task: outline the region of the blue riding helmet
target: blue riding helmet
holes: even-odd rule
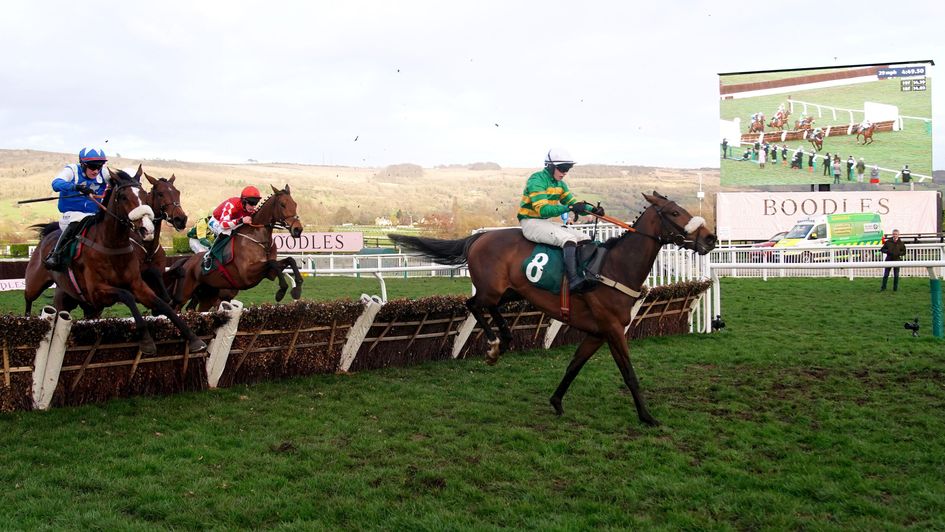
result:
[[[85,147],[80,150],[79,155],[79,159],[80,163],[97,162],[106,162],[107,158],[104,151],[101,149],[91,148]]]

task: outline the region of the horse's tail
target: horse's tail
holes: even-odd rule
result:
[[[436,263],[446,265],[461,265],[466,263],[468,259],[468,249],[475,241],[485,233],[478,233],[462,239],[448,240],[393,234],[388,235],[393,242],[407,250],[415,252],[430,258]]]
[[[31,225],[29,228],[34,229],[39,235],[41,239],[54,231],[59,230],[59,222],[51,222]]]

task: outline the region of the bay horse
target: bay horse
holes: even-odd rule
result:
[[[812,129],[812,126],[815,120],[811,117],[805,117],[800,120],[795,121],[795,127],[794,129],[799,131]]]
[[[863,135],[863,145],[873,142],[873,134],[876,127],[876,123],[871,123],[869,127],[864,129],[859,125],[855,126],[856,132],[856,142],[859,143],[860,136]]]
[[[765,127],[763,118],[760,120],[753,120],[750,125],[748,133],[763,132]]]
[[[53,300],[55,309],[69,311],[81,306],[87,315],[98,315],[105,308],[120,302],[128,306],[134,319],[138,333],[141,352],[148,355],[156,353],[156,346],[136,303],[140,302],[156,313],[167,315],[187,341],[190,352],[194,353],[206,350],[206,345],[172,309],[142,279],[139,261],[135,258],[131,235],[137,232],[146,242],[154,238],[154,215],[151,207],[142,203],[139,194],[140,166],[139,174],[133,177],[122,171],[109,170],[110,176],[102,210],[95,215],[84,235],[78,237],[81,246],[80,252],[65,271],[48,271],[41,261],[57,241],[59,234],[58,222],[35,225],[42,237],[27,266],[25,295],[27,316],[31,311],[31,303],[53,282],[58,286]]]
[[[134,247],[134,253],[139,262],[140,271],[144,280],[158,296],[168,303],[172,301],[163,280],[163,273],[166,268],[166,253],[160,243],[161,221],[168,221],[175,229],[180,230],[186,227],[187,217],[180,204],[180,192],[174,185],[175,176],[173,174],[170,179],[150,177],[139,164],[135,177],[139,182],[142,175],[151,183],[152,189],[147,192],[139,187],[139,198],[143,204],[148,205],[156,215],[153,218],[154,231],[152,239],[146,240],[137,232],[130,233]],[[37,271],[35,281],[44,285],[40,293],[53,284],[50,271],[44,268]],[[86,319],[96,319],[100,317],[102,309],[83,308]],[[31,311],[33,299],[27,298],[27,316]]]
[[[304,228],[297,213],[297,205],[287,184],[282,191],[272,187],[273,194],[264,200],[252,216],[252,223],[240,225],[231,232],[231,241],[226,245],[232,245],[233,260],[225,265],[221,265],[204,274],[202,264],[205,253],[198,253],[180,260],[165,273],[165,281],[170,287],[173,283],[172,293],[176,304],[180,305],[191,300],[195,295],[199,298],[198,310],[208,310],[214,301],[219,301],[219,290],[230,290],[229,297],[235,296],[235,291],[253,288],[265,278],[279,280],[280,288],[276,295],[276,300],[281,300],[289,286],[281,275],[284,269],[291,267],[296,285],[291,290],[292,299],[300,299],[303,279],[294,258],[275,259],[274,246],[272,234],[275,227],[288,229],[293,238],[299,238]]]
[[[465,304],[487,337],[490,348],[485,360],[492,365],[508,348],[513,336],[498,307],[507,301],[524,298],[547,315],[586,333],[550,401],[557,415],[563,414],[562,400],[570,385],[590,357],[606,342],[623,378],[633,397],[639,420],[650,425],[658,425],[658,421],[649,413],[629,356],[629,348],[624,332],[631,320],[631,310],[662,246],[672,243],[705,255],[715,247],[718,238],[705,227],[704,219],[693,216],[674,202],[654,191],[653,195],[642,194],[649,204],[627,233],[609,240],[602,245],[609,250],[601,269],[601,275],[623,285],[628,291],[599,284],[587,291],[572,294],[570,320],[563,316],[559,295],[537,288],[528,281],[522,267],[523,262],[532,254],[536,244],[525,239],[518,228],[482,232],[459,240],[445,240],[390,234],[390,239],[404,248],[417,252],[441,264],[456,265],[467,264],[475,293]],[[485,319],[483,311],[488,311],[500,331],[498,339]]]
[[[787,114],[783,118],[773,117],[768,124],[769,127],[776,128],[780,131],[783,131],[783,129],[788,123],[787,118]]]
[[[140,197],[143,203],[149,205],[155,213],[154,220],[155,225],[154,238],[149,241],[136,237],[132,240],[135,245],[135,255],[139,261],[142,275],[146,283],[166,302],[171,303],[172,299],[163,280],[163,275],[167,267],[167,255],[160,241],[162,222],[167,221],[175,230],[180,231],[186,227],[188,216],[181,207],[180,198],[180,191],[175,187],[174,182],[176,178],[174,174],[169,178],[155,178],[142,171],[139,165],[139,173],[145,177],[152,186],[149,192],[140,191]]]
[[[820,131],[819,133],[813,134],[808,139],[812,145],[818,152],[822,150],[823,143],[824,137],[824,131]]]

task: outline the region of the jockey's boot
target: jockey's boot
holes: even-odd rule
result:
[[[577,274],[577,263],[576,244],[573,242],[566,242],[563,247],[563,258],[564,266],[568,280],[569,290],[573,292],[583,288],[586,281],[585,277]]]
[[[52,251],[44,259],[44,265],[47,269],[55,271],[62,271],[64,267],[62,259],[62,255],[64,251],[69,245],[80,223],[78,222],[72,222],[62,231],[56,244]]]

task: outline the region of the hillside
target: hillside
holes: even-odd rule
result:
[[[182,206],[192,217],[208,211],[249,183],[259,187],[265,197],[270,185],[280,188],[288,184],[299,206],[299,213],[307,230],[329,230],[344,223],[370,224],[377,217],[397,218],[402,224],[425,219],[453,220],[452,224],[441,225],[439,233],[449,236],[464,234],[476,227],[516,224],[515,216],[525,179],[538,168],[501,168],[491,163],[473,163],[469,165],[428,168],[407,164],[378,168],[331,167],[278,163],[216,164],[161,160],[136,160],[113,158],[108,163],[113,168],[126,168],[142,164],[148,174],[157,177],[177,176],[175,183],[182,193]],[[701,173],[706,197],[702,212],[713,227],[712,200],[719,184],[719,169],[674,169],[593,165],[577,165],[566,180],[578,198],[603,204],[608,213],[624,219],[632,219],[644,204],[640,193],[656,190],[674,199],[695,214],[699,213],[698,187]],[[17,200],[53,196],[49,183],[62,166],[75,160],[75,155],[25,150],[0,150],[0,241],[6,243],[24,241],[35,237],[28,225],[59,218],[54,201],[16,206]]]

